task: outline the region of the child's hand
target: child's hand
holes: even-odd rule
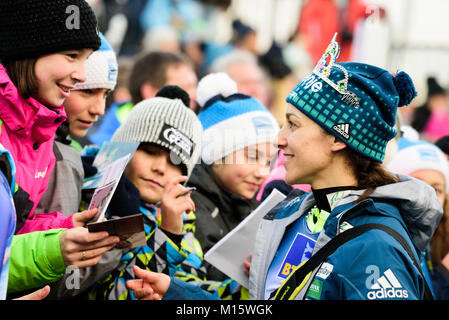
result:
[[[179,184],[187,180],[187,176],[180,176],[169,181],[165,187],[161,202],[161,211],[162,215],[161,228],[174,234],[182,234],[183,222],[182,216],[183,212],[195,211],[195,205],[193,201],[190,197],[190,192],[184,195],[180,195],[188,189]]]
[[[126,285],[129,290],[133,290],[134,295],[137,299],[142,300],[160,300],[164,295],[168,289],[171,281],[171,278],[167,275],[162,273],[158,273],[140,269],[140,268],[134,265],[133,270],[135,274],[139,279],[127,281]]]

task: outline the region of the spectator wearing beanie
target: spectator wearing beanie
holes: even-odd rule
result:
[[[430,272],[428,275],[432,280],[433,287],[436,297],[440,299],[449,297],[449,256],[446,256],[449,252],[449,203],[447,197],[449,190],[449,166],[445,155],[439,148],[434,145],[424,141],[412,141],[405,138],[401,138],[398,143],[399,148],[392,160],[388,165],[388,169],[396,173],[405,174],[425,182],[433,187],[443,209],[444,213],[430,242],[430,246],[426,252],[423,260],[422,267],[423,271]]]
[[[90,215],[95,214],[95,210],[78,213],[68,217],[59,212],[35,214],[35,210],[46,189],[55,164],[55,157],[53,151],[55,131],[66,118],[63,104],[75,84],[85,80],[85,71],[84,64],[89,55],[100,47],[96,17],[87,3],[83,0],[49,0],[43,1],[31,0],[5,1],[0,2],[0,97],[0,142],[9,152],[16,169],[13,197],[16,214],[16,235],[12,239],[9,264],[8,293],[12,293],[41,286],[59,279],[69,264],[82,268],[96,264],[101,254],[111,249],[120,239],[102,234],[91,235],[83,226]],[[92,242],[96,243],[95,248],[92,247]]]
[[[251,212],[256,208],[259,203],[254,197],[269,174],[271,159],[275,156],[275,151],[272,145],[279,129],[277,122],[268,110],[257,100],[249,96],[237,92],[237,84],[225,73],[212,73],[201,79],[198,86],[198,103],[202,108],[198,116],[203,126],[203,137],[201,163],[196,166],[188,183],[196,188],[191,197],[195,201],[197,218],[195,234],[206,252],[218,241],[234,228]],[[208,279],[223,280],[227,278],[224,274],[208,264]]]
[[[287,97],[286,122],[277,137],[277,146],[284,151],[287,184],[311,184],[312,191],[300,196],[288,197],[260,220],[251,262],[249,293],[250,299],[343,300],[394,300],[432,299],[432,294],[418,262],[428,244],[442,214],[442,209],[433,188],[423,182],[404,175],[393,175],[382,167],[387,142],[397,135],[395,126],[397,107],[409,104],[416,94],[411,78],[404,71],[393,75],[387,71],[368,64],[345,62],[337,63],[340,50],[335,35],[311,75],[299,83]],[[151,274],[138,270],[141,279],[151,277],[151,285],[157,295],[166,299],[182,299],[186,297],[201,299],[213,298],[207,294],[160,274]],[[129,282],[128,286],[139,299],[155,296],[138,288],[142,283]],[[160,290],[162,284],[168,290]]]
[[[124,285],[125,281],[134,278],[131,266],[136,265],[146,269],[173,275],[179,268],[188,270],[197,268],[200,274],[205,272],[200,270],[202,258],[202,250],[194,236],[195,206],[189,194],[178,196],[186,189],[184,186],[200,156],[202,128],[197,116],[188,106],[190,101],[187,92],[176,86],[165,86],[152,98],[144,100],[134,106],[126,120],[113,135],[112,141],[121,142],[140,142],[140,145],[125,169],[124,176],[136,189],[140,197],[138,210],[143,213],[147,245],[136,248],[122,257],[119,266],[92,287],[89,294],[89,299],[100,300],[125,300],[134,298]],[[135,213],[126,210],[135,205],[127,202],[123,212],[113,211],[122,216]]]
[[[17,213],[17,232],[22,233],[60,227],[73,227],[72,217],[67,218],[63,215],[34,215],[35,210],[47,187],[55,162],[55,157],[52,150],[56,130],[66,118],[63,103],[74,83],[85,81],[85,69],[70,71],[57,60],[46,62],[53,57],[49,54],[72,54],[73,61],[80,60],[80,63],[72,63],[79,69],[91,52],[98,49],[100,45],[95,15],[85,1],[31,1],[2,1],[0,9],[0,40],[2,44],[0,51],[0,59],[3,63],[0,67],[2,84],[9,84],[3,87],[0,118],[3,122],[0,138],[0,142],[10,151],[16,163],[16,182],[19,187],[14,196]],[[77,6],[79,10],[79,28],[68,29],[66,23],[68,17],[66,10],[69,5]],[[19,71],[26,64],[25,60],[34,62],[34,83],[21,77]],[[24,128],[33,123],[24,136],[16,132],[20,128]],[[47,68],[42,75],[38,72],[43,68]],[[51,76],[55,77],[54,82],[50,82]],[[49,70],[51,65],[56,70]],[[28,22],[18,24],[17,21]],[[69,71],[70,77],[65,75]]]
[[[67,115],[67,120],[58,128],[53,148],[56,159],[55,169],[52,173],[47,189],[35,212],[51,212],[58,211],[68,216],[77,211],[81,205],[83,180],[90,172],[85,172],[79,146],[72,138],[79,138],[84,136],[90,126],[104,114],[106,96],[115,88],[117,76],[117,64],[116,55],[104,36],[100,33],[101,47],[91,55],[86,62],[86,82],[76,84],[70,95],[63,104]],[[125,249],[114,249],[103,254],[99,263],[94,266],[79,270],[79,286],[66,287],[66,279],[73,275],[67,272],[59,281],[52,283],[48,299],[59,299],[72,297],[80,294],[96,281],[116,267]]]
[[[51,175],[47,189],[35,212],[52,212],[57,211],[69,216],[78,210],[81,200],[81,192],[83,181],[85,177],[82,161],[79,151],[74,148],[75,142],[70,138],[79,138],[85,135],[89,127],[93,125],[104,113],[105,107],[105,100],[108,93],[114,89],[117,77],[117,62],[115,54],[105,37],[101,35],[102,46],[90,56],[86,62],[86,82],[76,84],[70,95],[63,104],[68,118],[58,129],[53,150],[56,158],[55,168]]]

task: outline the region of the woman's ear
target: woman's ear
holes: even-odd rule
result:
[[[342,150],[348,146],[339,139],[334,136],[332,136],[331,146],[331,150],[335,152],[338,151]]]

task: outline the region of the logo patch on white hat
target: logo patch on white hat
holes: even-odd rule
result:
[[[189,160],[192,155],[195,145],[195,143],[179,130],[165,123],[161,131],[159,138],[162,141],[167,143],[171,146],[175,146],[175,148],[179,149],[183,155],[184,154]]]
[[[118,73],[117,66],[115,59],[111,58],[109,59],[108,60],[108,81],[111,81],[116,82],[117,80]]]
[[[251,118],[253,124],[256,132],[256,135],[269,135],[273,134],[274,129],[271,120],[267,117],[261,116],[257,116]]]

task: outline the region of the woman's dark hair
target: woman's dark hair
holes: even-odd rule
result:
[[[37,58],[32,58],[28,59],[20,60],[8,62],[2,62],[11,80],[17,88],[22,97],[26,99],[32,96],[37,93],[38,89],[38,82],[34,71]]]
[[[358,182],[358,186],[361,189],[366,189],[364,193],[358,198],[357,202],[359,202],[366,198],[374,191],[376,187],[399,182],[399,178],[386,170],[381,163],[375,160],[368,158],[365,156],[348,147],[347,147],[341,151],[346,157],[348,164],[354,171],[355,176]]]
[[[444,200],[443,209],[443,215],[434,234],[431,239],[430,245],[431,245],[430,249],[431,255],[431,261],[434,266],[440,264],[443,259],[449,251],[449,244],[447,240],[449,235],[449,201],[447,195]]]

